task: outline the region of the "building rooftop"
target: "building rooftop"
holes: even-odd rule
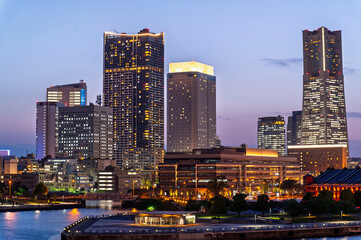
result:
[[[348,169],[344,168],[346,169],[329,169],[324,172],[314,179],[313,184],[357,184],[361,183],[361,168],[352,169]]]
[[[169,66],[169,73],[173,73],[190,72],[197,72],[206,74],[214,76],[214,70],[213,66],[208,65],[194,61],[189,61],[191,62],[184,62],[170,63]]]

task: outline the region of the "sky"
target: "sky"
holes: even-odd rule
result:
[[[280,1],[272,0],[236,1],[226,0],[140,1],[106,0],[102,1],[56,0],[50,1],[0,0],[0,149],[11,149],[13,154],[22,155],[35,151],[35,125],[36,101],[46,101],[46,87],[77,82],[82,79],[86,81],[88,88],[88,102],[95,102],[96,95],[102,93],[103,49],[103,32],[115,30],[119,32],[135,33],[144,28],[149,28],[152,33],[165,32],[165,60],[167,73],[169,62],[190,61],[197,61],[214,66],[217,83],[217,132],[223,145],[236,147],[245,142],[250,147],[257,147],[257,121],[259,117],[281,115],[287,118],[294,110],[302,110],[302,29],[315,30],[321,26],[342,31],[346,105],[348,116],[348,128],[351,156],[361,156],[361,96],[359,92],[361,88],[361,47],[360,43],[361,35],[360,21],[361,11],[361,1],[308,0]]]

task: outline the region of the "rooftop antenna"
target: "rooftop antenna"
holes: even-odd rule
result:
[[[114,32],[115,32],[119,34],[119,32],[118,32],[114,29],[113,28]]]

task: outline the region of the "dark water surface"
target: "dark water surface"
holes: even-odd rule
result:
[[[76,221],[81,218],[88,215],[92,215],[113,214],[121,210],[117,208],[119,203],[108,201],[93,201],[88,203],[89,208],[58,210],[29,211],[19,212],[4,212],[0,213],[0,240],[22,240],[27,239],[31,240],[60,239],[60,235],[63,230],[63,228],[71,223]]]

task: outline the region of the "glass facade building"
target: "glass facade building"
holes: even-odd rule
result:
[[[162,161],[164,150],[164,33],[150,33],[148,29],[143,29],[137,34],[124,34],[104,32],[104,61],[103,84],[103,93],[104,105],[113,108],[113,117],[114,129],[113,133],[114,141],[114,158],[119,166],[125,169],[142,169],[154,167],[158,162]]]
[[[341,31],[331,31],[324,27],[314,31],[303,30],[303,52],[304,64],[303,87],[302,132],[301,145],[334,144],[339,144],[348,145],[348,139],[346,113],[344,90],[344,82],[342,62],[342,54]]]
[[[287,130],[287,145],[297,145],[301,144],[301,133],[302,115],[302,111],[293,111],[291,116],[288,117]]]
[[[113,121],[112,108],[107,107],[96,106],[92,104],[88,106],[68,107],[63,107],[59,108],[59,119],[58,123],[59,137],[58,151],[57,155],[60,157],[68,157],[90,159],[112,159],[113,155]]]
[[[262,117],[258,119],[258,149],[269,149],[276,150],[280,156],[285,156],[285,122],[283,117],[279,116],[275,117]]]
[[[190,152],[194,149],[201,148],[203,149],[216,147],[217,136],[216,135],[216,78],[213,74],[213,67],[196,62],[183,62],[179,63],[170,63],[168,78],[168,93],[167,98],[168,102],[167,121],[167,152]]]

